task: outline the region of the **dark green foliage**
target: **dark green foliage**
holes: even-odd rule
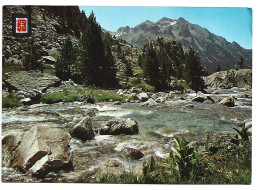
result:
[[[176,147],[172,147],[172,149],[175,153],[175,155],[171,154],[169,156],[169,163],[173,163],[175,164],[174,169],[178,171],[181,179],[188,178],[190,177],[190,173],[193,167],[193,163],[194,165],[196,162],[196,155],[197,157],[196,151],[195,151],[193,146],[194,142],[190,142],[186,141],[183,137],[181,140],[175,135],[174,134],[174,139],[176,143]]]
[[[122,60],[123,64],[125,64],[124,73],[124,74],[127,78],[133,76],[133,72],[130,62],[127,60],[126,59],[124,54],[123,53]]]
[[[62,46],[61,55],[58,60],[55,66],[55,72],[58,77],[63,80],[69,80],[71,77],[72,76],[71,69],[72,66],[75,61],[74,51],[73,48],[71,40],[68,38],[67,38],[63,47]]]
[[[243,69],[244,67],[244,60],[242,56],[240,56],[240,59],[237,63],[237,69]]]
[[[221,71],[220,65],[217,65],[216,70],[215,68],[215,72],[217,72]]]
[[[80,59],[81,67],[81,71],[80,75],[85,82],[90,85],[94,85],[102,87],[113,87],[117,85],[116,74],[116,69],[114,61],[112,57],[111,48],[110,49],[111,41],[111,36],[107,33],[102,35],[102,31],[100,26],[97,22],[93,12],[92,11],[90,15],[85,22],[85,28],[83,31],[82,36],[80,40],[80,53],[81,61]]]
[[[39,71],[43,72],[44,68],[42,64],[40,59],[41,57],[41,52],[39,52],[40,48],[38,45],[35,45],[33,37],[32,36],[30,42],[28,42],[26,48],[26,52],[28,52],[25,56],[23,60],[23,65],[24,69],[28,71],[31,70],[41,70]]]
[[[147,79],[149,84],[155,87],[156,91],[157,90],[161,89],[161,75],[160,73],[158,60],[156,54],[156,52],[150,44],[149,47],[146,48],[144,59],[144,75]]]
[[[184,78],[186,81],[186,82],[190,84],[190,88],[196,91],[203,91],[205,87],[204,80],[202,79],[203,73],[203,68],[200,62],[200,58],[199,57],[191,47],[189,51],[190,52],[185,53],[184,66],[185,64]]]
[[[91,104],[95,103],[94,96],[93,92],[92,91],[88,94],[86,96],[84,91],[84,101],[88,102],[86,103],[91,103]]]

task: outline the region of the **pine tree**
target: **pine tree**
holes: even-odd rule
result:
[[[42,63],[40,59],[41,57],[41,53],[39,51],[40,49],[41,48],[36,45],[35,45],[33,37],[31,37],[31,39],[29,43],[28,43],[26,48],[28,53],[25,56],[23,60],[23,66],[27,71],[32,70],[41,70],[39,71],[43,72],[44,68]]]
[[[152,45],[149,45],[146,49],[145,55],[144,58],[144,74],[147,79],[149,84],[155,87],[155,90],[160,90],[162,86],[161,85],[161,78],[158,61],[155,50],[153,49]]]
[[[244,57],[240,56],[240,59],[237,63],[237,68],[239,69],[243,69],[244,67],[243,63],[244,65],[244,61],[243,58]]]
[[[122,60],[123,64],[125,64],[124,73],[124,74],[127,78],[133,76],[133,73],[130,62],[126,60],[125,56],[123,53]]]
[[[55,67],[55,72],[58,77],[63,80],[68,80],[70,79],[72,75],[71,70],[72,65],[75,61],[75,58],[73,54],[74,53],[72,43],[69,37],[66,40],[64,45],[61,51],[61,55],[58,60]]]
[[[184,65],[185,64],[184,78],[188,84],[190,84],[191,89],[196,90],[194,91],[204,90],[205,86],[204,81],[202,78],[203,74],[203,68],[200,62],[200,58],[199,57],[191,47],[189,51],[185,55]]]
[[[116,75],[117,71],[115,63],[112,55],[111,46],[112,40],[111,42],[112,37],[109,33],[105,33],[103,36],[104,57],[103,63],[104,61],[103,67],[101,71],[104,77],[103,76],[103,80],[101,83],[103,87],[116,87],[118,84],[118,80],[117,82]]]
[[[215,72],[219,72],[221,69],[219,64],[218,64],[215,70]]]

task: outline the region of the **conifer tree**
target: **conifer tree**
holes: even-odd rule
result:
[[[244,61],[242,56],[240,56],[240,59],[237,63],[237,69],[241,69],[244,68]]]
[[[126,77],[130,77],[133,76],[133,73],[130,62],[126,60],[124,53],[122,57],[122,62],[125,64],[124,73]]]
[[[144,74],[150,84],[151,85],[155,87],[155,90],[160,90],[161,88],[161,78],[158,61],[155,50],[153,48],[151,44],[146,48],[146,50],[144,58]]]
[[[184,65],[185,64],[184,78],[188,84],[190,84],[191,89],[196,90],[194,91],[204,90],[205,86],[204,81],[202,78],[203,74],[203,68],[200,62],[200,58],[199,57],[191,47],[189,51],[185,55]]]
[[[41,70],[39,71],[43,72],[44,68],[42,63],[40,59],[41,57],[41,53],[39,51],[40,49],[41,48],[34,44],[34,39],[32,36],[31,39],[29,43],[28,43],[26,48],[28,53],[25,56],[23,60],[23,66],[27,71],[32,70]]]
[[[72,43],[69,37],[68,37],[65,42],[64,46],[63,46],[61,51],[61,55],[58,60],[56,64],[55,69],[56,76],[63,80],[68,80],[70,79],[72,75],[71,70],[72,64],[73,64],[75,60],[73,48]]]

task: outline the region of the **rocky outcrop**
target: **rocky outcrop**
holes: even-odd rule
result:
[[[137,121],[129,118],[125,119],[121,118],[122,119],[116,119],[108,121],[105,126],[103,126],[100,130],[100,135],[121,135],[119,134],[131,135],[135,134],[139,132],[138,125]]]
[[[20,144],[15,151],[14,156],[12,162],[12,167],[16,167],[25,172],[33,173],[31,174],[36,175],[45,175],[51,171],[56,171],[54,170],[60,169],[66,166],[69,167],[70,160],[70,155],[68,151],[68,145],[70,138],[69,134],[63,130],[58,128],[40,127],[32,127],[31,129],[25,132],[22,139]]]
[[[11,72],[3,74],[3,88],[5,88],[9,90],[9,91],[13,90],[17,91],[19,98],[23,99],[25,98],[29,98],[33,101],[38,101],[41,96],[41,94],[51,87],[58,86],[61,82],[59,78],[55,76],[51,75],[47,73],[43,73],[34,71],[13,71],[15,72]],[[27,101],[25,102],[31,102],[29,101],[25,100]]]
[[[72,136],[74,136],[84,141],[86,140],[90,140],[94,139],[95,135],[93,131],[92,121],[90,117],[87,117],[85,118],[78,123],[78,124],[74,126],[72,132]]]
[[[235,87],[252,89],[252,70],[250,69],[241,69],[237,70],[233,69],[232,70],[224,71],[217,72],[209,76],[204,78],[205,82],[205,84],[211,88],[215,89],[220,88],[226,88],[224,89]]]
[[[224,105],[228,107],[234,107],[235,106],[235,102],[233,97],[226,97],[222,99],[219,103],[219,104]]]
[[[108,177],[121,177],[126,174],[126,171],[122,163],[117,160],[109,160],[101,164],[97,172],[96,177],[98,179],[104,179]]]

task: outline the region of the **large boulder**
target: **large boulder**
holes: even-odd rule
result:
[[[85,117],[85,118],[81,120],[78,124],[74,126],[72,131],[72,135],[84,141],[86,140],[90,140],[94,139],[95,135],[93,131],[93,127],[91,118],[89,117]]]
[[[196,95],[192,100],[193,101],[199,102],[203,102],[207,100],[212,101],[210,102],[214,102],[214,100],[209,96],[208,96],[200,91],[198,91]]]
[[[122,119],[116,119],[108,121],[105,126],[103,126],[100,130],[100,135],[121,135],[119,134],[131,135],[135,134],[139,132],[138,125],[137,121],[129,118],[125,119],[121,118]]]
[[[109,160],[103,163],[102,163],[98,169],[96,176],[97,179],[105,179],[109,177],[121,177],[125,175],[126,173],[126,171],[122,163],[117,160]]]
[[[144,102],[148,100],[149,98],[148,94],[144,92],[141,93],[137,95],[138,100],[141,100],[139,101]]]
[[[6,135],[2,138],[2,165],[6,167],[9,167],[10,165],[10,158],[12,158],[14,157],[14,153],[16,149],[19,145],[20,144],[24,133],[22,132],[12,132]]]
[[[228,107],[234,107],[235,105],[234,98],[232,97],[226,97],[222,99],[219,103],[219,104],[224,105]]]
[[[70,167],[70,162],[71,158],[68,149],[69,145],[68,144],[70,140],[70,136],[67,132],[62,129],[58,128],[42,127],[36,127],[36,126],[25,132],[22,139],[20,144],[15,151],[14,156],[12,162],[12,167],[16,167],[25,172],[33,173],[31,174],[36,175],[45,175],[51,171],[56,171],[57,169],[66,168]]]
[[[157,103],[151,98],[149,98],[146,102],[142,103],[142,106],[149,106],[149,107],[157,105]]]

